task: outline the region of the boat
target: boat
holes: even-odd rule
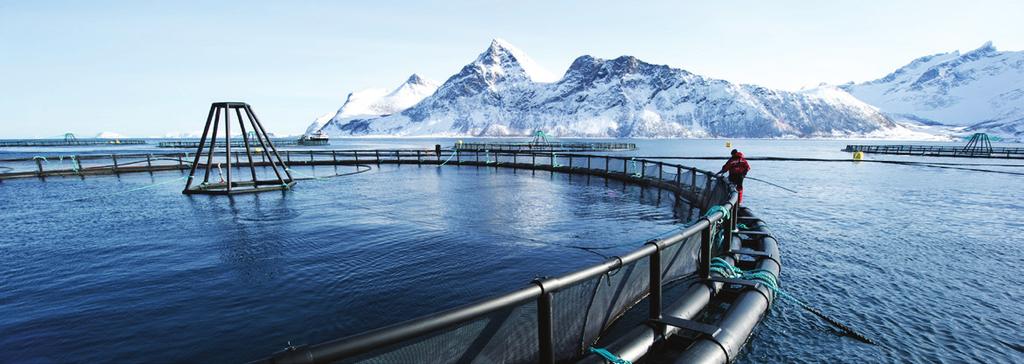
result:
[[[322,131],[318,131],[317,133],[304,135],[298,141],[300,145],[312,146],[313,145],[329,145],[329,138],[327,134]]]

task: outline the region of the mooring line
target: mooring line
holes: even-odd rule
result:
[[[61,203],[74,202],[120,195],[147,189],[180,181],[189,177],[183,175],[182,177],[143,186],[126,190],[103,194],[57,201],[49,201],[52,203]]]
[[[355,164],[357,170],[353,172],[349,172],[325,176],[321,176],[309,175],[295,170],[290,168],[284,168],[288,171],[306,177],[302,178],[292,179],[297,181],[310,180],[325,180],[330,178],[348,176],[363,173],[368,171],[372,169],[372,167],[368,165],[362,164]]]
[[[727,278],[736,278],[755,281],[759,282],[772,291],[778,296],[782,297],[798,305],[803,309],[811,313],[844,332],[848,336],[852,337],[862,342],[873,345],[877,345],[877,343],[871,339],[835,319],[824,314],[819,310],[811,306],[807,303],[784,291],[778,286],[778,279],[775,274],[769,271],[760,269],[755,270],[745,271],[731,264],[723,259],[717,257],[712,259],[711,266],[711,272],[716,273],[721,276]]]
[[[799,192],[768,181],[752,177],[745,177],[745,179],[748,179],[764,183],[790,192],[796,194],[800,193]]]

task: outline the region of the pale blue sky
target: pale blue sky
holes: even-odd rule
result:
[[[554,73],[562,74],[575,57],[585,54],[608,58],[629,54],[651,63],[666,64],[708,76],[790,90],[823,82],[838,83],[876,79],[919,56],[955,50],[968,51],[991,39],[1000,50],[1024,50],[1024,1],[672,1],[645,2],[619,1],[470,1],[415,3],[379,1],[357,3],[325,2],[73,1],[0,1],[0,138],[57,136],[69,131],[87,137],[106,130],[139,137],[201,129],[210,101],[248,101],[268,127],[279,134],[299,133],[319,114],[336,111],[349,91],[372,87],[395,87],[413,72],[441,82],[475,58],[496,37],[507,39]]]

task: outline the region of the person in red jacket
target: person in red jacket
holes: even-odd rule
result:
[[[750,168],[749,164],[742,153],[735,149],[731,150],[731,157],[723,166],[718,175],[720,175],[728,171],[729,173],[728,180],[736,186],[738,193],[737,206],[742,201],[743,191],[743,181]]]

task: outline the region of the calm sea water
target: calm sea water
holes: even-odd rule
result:
[[[630,251],[645,238],[678,222],[663,199],[634,187],[577,177],[482,168],[386,167],[358,175],[300,183],[296,191],[227,198],[180,195],[179,173],[127,174],[123,176],[9,181],[0,183],[0,324],[0,362],[244,361],[258,358],[292,343],[313,343],[439,310],[522,286],[535,276],[559,274],[603,260],[600,256],[571,246],[613,246],[607,253]],[[753,162],[752,176],[793,189],[796,193],[748,180],[744,203],[768,222],[782,244],[784,289],[880,342],[872,347],[838,335],[825,324],[791,304],[780,301],[756,332],[740,362],[1024,362],[1024,279],[1019,234],[1024,231],[1024,176],[925,167],[865,163]],[[848,158],[843,141],[733,140],[749,156]],[[728,154],[722,140],[639,140],[638,156],[708,156]],[[422,147],[454,140],[335,140],[345,148]],[[1003,161],[870,156],[875,159],[999,164]],[[721,161],[683,160],[684,164],[716,170]],[[164,181],[168,184],[110,196],[105,195]],[[983,169],[1024,172],[1023,167],[975,166]],[[316,174],[335,174],[335,168],[316,168]],[[85,196],[106,196],[78,202],[65,201]],[[24,150],[0,155],[36,153]]]

